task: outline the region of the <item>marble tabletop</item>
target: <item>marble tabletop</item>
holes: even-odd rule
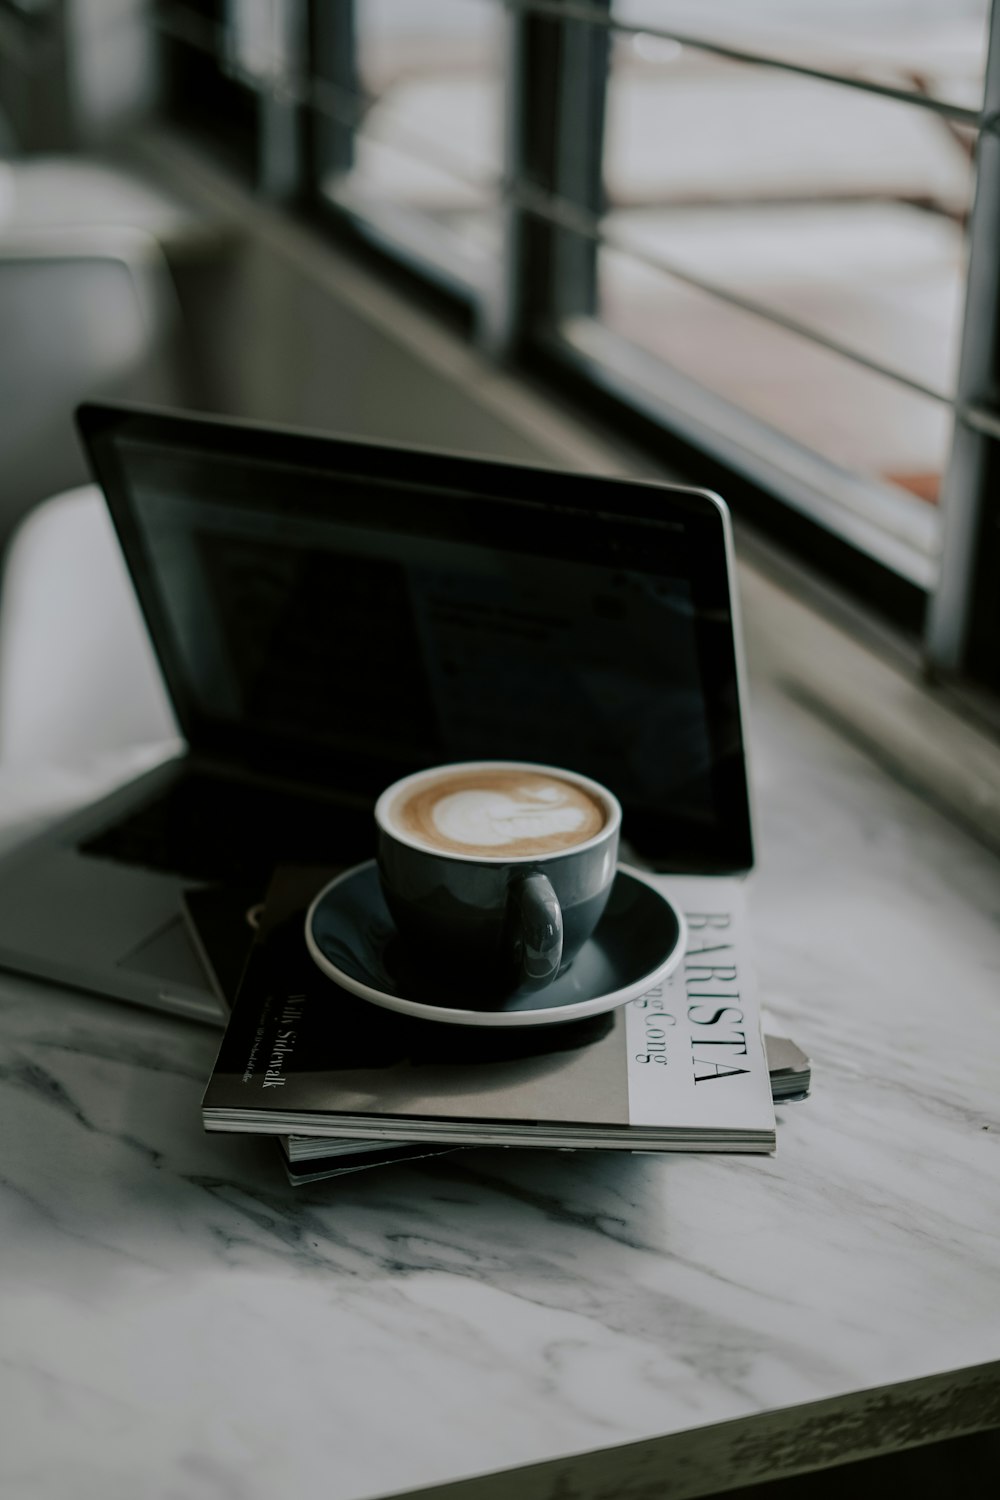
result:
[[[773,1028],[792,1036],[813,1058],[812,1097],[781,1108],[775,1157],[641,1156],[475,1151],[295,1190],[286,1183],[272,1142],[204,1135],[198,1105],[218,1040],[208,1028],[8,977],[0,978],[0,1493],[22,1500],[213,1500],[298,1495],[350,1500],[429,1489],[433,1495],[693,1495],[1000,1421],[1000,863],[761,676],[754,686],[752,726],[760,856],[748,895],[759,977]],[[0,820],[24,829],[27,784],[0,773]],[[85,775],[53,780],[56,802],[82,794]]]

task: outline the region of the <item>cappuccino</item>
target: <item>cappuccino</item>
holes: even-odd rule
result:
[[[583,845],[602,832],[611,812],[594,790],[541,769],[490,766],[429,773],[426,779],[412,779],[387,811],[392,827],[397,833],[431,851],[501,859],[553,855]]]

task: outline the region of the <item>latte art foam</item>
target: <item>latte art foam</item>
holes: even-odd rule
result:
[[[558,852],[587,842],[603,829],[608,815],[601,802],[580,786],[553,776],[515,769],[461,773],[438,778],[414,789],[393,810],[393,820],[401,831],[434,850],[505,857]]]

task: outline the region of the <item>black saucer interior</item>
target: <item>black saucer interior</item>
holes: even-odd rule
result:
[[[312,918],[312,936],[320,951],[342,972],[370,988],[401,999],[439,1008],[508,1012],[560,1009],[630,987],[661,966],[673,952],[680,938],[679,921],[670,903],[649,885],[622,869],[618,872],[607,907],[596,930],[567,971],[541,991],[515,991],[499,999],[481,1000],[469,985],[453,984],[406,951],[385,906],[373,861],[344,878],[320,899]]]

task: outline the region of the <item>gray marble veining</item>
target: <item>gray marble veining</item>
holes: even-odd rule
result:
[[[204,1135],[197,1111],[218,1038],[196,1025],[7,978],[0,981],[0,1363],[0,1493],[16,1497],[187,1500],[303,1494],[353,1500],[705,1425],[997,1359],[1000,1343],[1000,866],[810,714],[763,683],[755,697],[753,726],[761,850],[749,900],[762,996],[777,1024],[813,1056],[813,1096],[782,1108],[775,1158],[667,1157],[476,1151],[296,1190],[286,1185],[272,1142]]]

